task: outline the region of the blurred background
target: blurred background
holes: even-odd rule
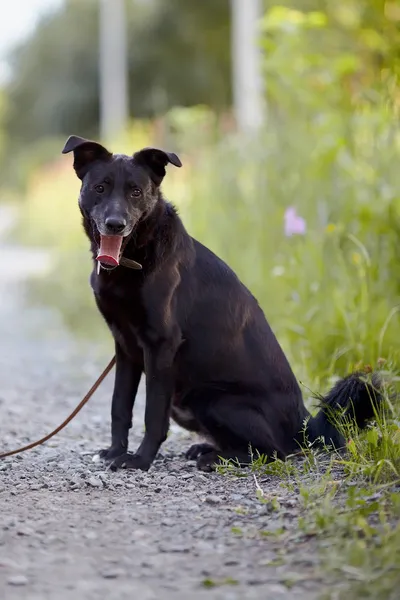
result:
[[[70,133],[95,138],[118,152],[130,153],[149,144],[177,152],[185,168],[169,171],[164,183],[165,194],[178,208],[188,230],[230,264],[258,299],[300,379],[309,386],[324,387],[333,378],[361,364],[387,361],[396,366],[400,330],[398,312],[400,296],[400,138],[398,125],[400,94],[400,0],[158,0],[16,0],[8,4],[0,22],[0,152],[1,158],[0,211],[2,226],[4,267],[13,270],[17,248],[34,263],[25,287],[28,304],[54,306],[73,335],[105,345],[112,352],[111,339],[95,307],[88,282],[91,262],[78,211],[79,182],[73,173],[71,156],[61,156],[62,147]]]

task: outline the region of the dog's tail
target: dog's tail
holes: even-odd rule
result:
[[[377,374],[373,374],[368,380],[366,375],[359,373],[354,373],[338,381],[325,397],[320,398],[320,409],[316,416],[309,419],[307,426],[307,433],[309,441],[313,443],[319,438],[323,438],[325,445],[337,448],[343,448],[346,442],[344,432],[353,428],[363,429],[376,414],[382,401],[382,386],[381,381]]]

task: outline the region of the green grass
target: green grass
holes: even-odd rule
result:
[[[229,585],[230,586],[234,586],[238,585],[239,582],[235,579],[231,578],[227,578],[222,580],[214,580],[210,578],[207,578],[202,581],[202,586],[206,588],[212,588]]]
[[[382,491],[382,496],[376,501],[377,492],[376,488],[363,488],[356,485],[343,490],[336,490],[318,498],[308,491],[304,494],[304,487],[300,492],[304,505],[304,516],[299,521],[299,528],[307,536],[316,536],[321,560],[322,572],[331,579],[333,591],[325,594],[322,598],[376,598],[387,600],[397,597],[400,580],[400,527],[398,519],[400,515],[400,494]],[[340,583],[339,593],[336,583]]]

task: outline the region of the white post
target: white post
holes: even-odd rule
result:
[[[106,141],[122,132],[126,126],[129,114],[128,101],[127,58],[127,41],[125,7],[125,0],[100,0],[99,45],[100,95],[100,133],[102,141]]]
[[[239,129],[243,132],[252,132],[261,126],[264,120],[265,112],[263,86],[261,50],[258,45],[258,22],[262,15],[262,0],[231,0],[232,32],[232,43],[233,95],[235,116]]]

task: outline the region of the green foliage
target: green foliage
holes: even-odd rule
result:
[[[7,107],[7,103],[5,95],[3,92],[0,92],[0,160],[2,160],[6,142],[6,137],[4,129],[4,122],[6,114]]]
[[[68,0],[60,11],[43,18],[31,38],[27,40],[11,54],[12,78],[6,89],[10,107],[6,125],[13,149],[22,147],[26,143],[33,142],[39,137],[56,136],[74,131],[84,135],[95,133],[99,114],[98,101],[98,70],[97,15],[98,3],[94,0]]]
[[[130,107],[133,116],[142,118],[161,114],[176,104],[188,105],[204,102],[215,107],[226,107],[229,102],[230,47],[229,38],[229,3],[224,0],[173,0],[147,3],[130,1],[126,2]],[[6,127],[14,148],[18,148],[43,136],[67,135],[73,132],[90,137],[97,135],[99,114],[98,93],[98,38],[99,2],[95,0],[67,0],[59,11],[44,18],[28,40],[11,54],[12,78],[6,90],[10,106]]]
[[[265,63],[268,95],[279,108],[320,109],[318,94],[324,94],[324,104],[349,109],[356,103],[377,102],[382,92],[393,101],[397,95],[395,87],[400,70],[399,50],[400,46],[400,11],[397,3],[383,0],[352,0],[348,2],[332,2],[328,0],[302,0],[295,2],[285,2],[269,7],[262,24],[263,38],[262,45],[267,54]]]
[[[265,72],[269,109],[276,118],[283,118],[286,110],[301,112],[305,119],[310,110],[319,112],[322,94],[324,104],[349,109],[356,103],[378,103],[383,92],[391,105],[396,105],[397,96],[396,85],[400,69],[400,11],[396,2],[387,0],[282,0],[276,4],[266,3],[266,14],[260,26],[261,45],[265,53]],[[231,100],[230,3],[226,0],[154,0],[150,3],[131,0],[125,4],[128,40],[129,88],[131,113],[136,118],[160,116],[175,106],[192,106],[204,104],[218,111],[228,109]],[[40,137],[66,135],[72,131],[89,136],[97,135],[99,114],[98,99],[98,16],[99,3],[95,0],[66,0],[61,8],[43,19],[29,39],[11,53],[12,79],[6,90],[9,109],[5,125],[13,151]]]
[[[378,414],[375,425],[368,428],[366,432],[361,435],[355,431],[348,444],[349,456],[338,463],[344,465],[346,474],[350,477],[361,477],[373,483],[382,483],[393,481],[400,481],[400,412],[398,406],[394,407],[387,398],[390,409],[387,414]]]

